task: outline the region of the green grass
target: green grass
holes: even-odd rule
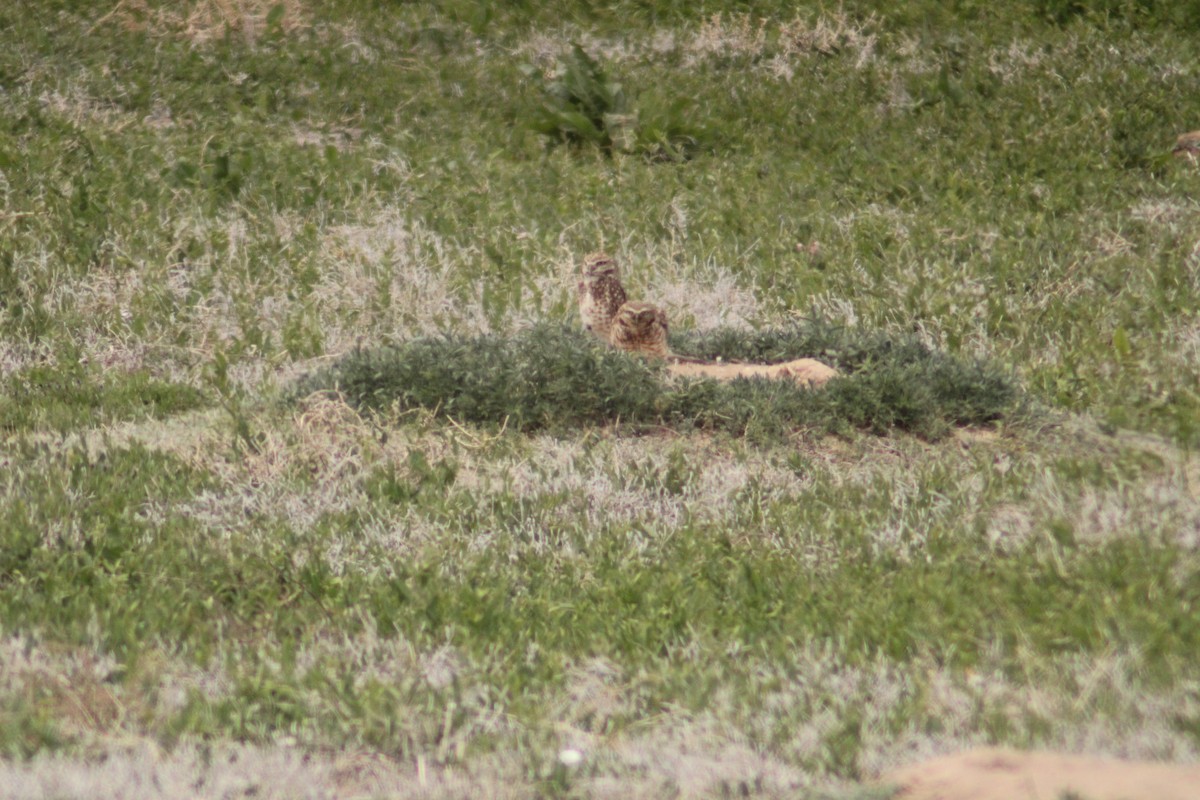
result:
[[[1176,134],[1199,127],[1197,16],[1188,4],[1152,2],[847,3],[835,9],[764,2],[440,3],[43,2],[0,10],[0,696],[0,782],[21,797],[113,795],[133,785],[179,794],[591,797],[872,796],[871,780],[913,755],[984,742],[1180,761],[1199,759],[1196,447],[1200,433],[1200,169],[1168,155]],[[843,374],[818,393],[770,383],[665,382],[660,367],[595,346],[578,330],[573,285],[582,255],[600,248],[618,258],[631,293],[667,309],[676,352],[759,362],[817,356]],[[572,113],[601,96],[586,129]],[[558,762],[567,747],[585,754],[576,768]]]
[[[335,649],[297,661],[299,651],[342,637],[398,638],[420,651],[448,644],[483,671],[470,677],[477,690],[508,699],[516,716],[536,729],[564,669],[564,659],[599,658],[654,678],[644,690],[647,707],[673,706],[700,713],[721,685],[750,681],[749,665],[783,664],[802,642],[827,642],[851,669],[884,658],[896,668],[933,661],[950,670],[982,668],[999,647],[1001,671],[1028,669],[1026,651],[1051,664],[1065,656],[1137,653],[1134,669],[1144,680],[1169,684],[1190,671],[1182,656],[1200,646],[1195,610],[1200,584],[1176,573],[1190,556],[1154,537],[1084,545],[1066,521],[1050,529],[1054,539],[1030,542],[998,557],[977,537],[964,537],[951,527],[930,526],[919,559],[878,553],[867,526],[837,537],[840,554],[815,571],[797,568],[795,542],[768,549],[713,522],[694,521],[660,534],[619,522],[593,532],[580,517],[545,530],[540,523],[556,504],[503,492],[481,496],[453,488],[457,470],[421,459],[412,463],[413,477],[390,475],[391,485],[415,487],[400,495],[375,479],[366,494],[373,506],[403,506],[450,523],[448,540],[401,558],[368,541],[351,566],[329,561],[325,550],[359,527],[340,515],[330,515],[304,533],[268,523],[269,537],[213,541],[170,504],[214,482],[137,447],[112,451],[94,461],[78,451],[33,453],[41,467],[17,486],[26,501],[8,510],[0,587],[6,629],[46,628],[61,642],[92,645],[131,666],[163,648],[203,664],[214,652],[224,652],[234,693],[212,700],[193,698],[173,716],[157,722],[165,736],[197,734],[268,740],[280,726],[313,743],[366,741],[386,751],[410,754],[434,743],[421,725],[374,728],[431,690],[417,683],[392,696],[375,680],[339,685],[336,676],[352,665]],[[804,508],[778,500],[761,509],[773,531],[815,530]],[[472,552],[470,531],[509,529],[487,551]],[[879,516],[881,495],[858,495],[860,509]],[[920,477],[930,492],[944,490],[935,473]],[[454,696],[435,691],[426,701],[441,706]],[[60,530],[63,507],[71,507],[70,528]],[[734,503],[744,511],[759,504],[749,497]],[[753,713],[756,701],[747,696],[741,713]],[[117,488],[141,485],[141,496]],[[831,768],[818,753],[812,766]]]
[[[155,380],[145,370],[106,378],[91,375],[84,369],[54,368],[35,366],[8,376],[0,400],[0,430],[10,432],[37,429],[67,431],[81,427],[96,426],[122,419],[143,417],[162,418],[201,407],[205,404],[203,395],[196,387]]]

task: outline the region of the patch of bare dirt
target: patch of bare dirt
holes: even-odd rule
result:
[[[1131,761],[1047,752],[1029,752],[992,748],[966,751],[899,768],[884,775],[883,782],[901,787],[893,800],[1056,800],[1065,796],[1082,800],[1196,800],[1200,795],[1200,766],[1141,761]]]
[[[686,377],[707,377],[722,381],[731,381],[738,378],[760,378],[782,380],[791,380],[805,388],[813,388],[821,386],[837,374],[836,370],[814,359],[804,358],[783,363],[770,365],[764,364],[740,364],[728,363],[708,364],[680,363],[668,365],[668,369],[671,374]]]

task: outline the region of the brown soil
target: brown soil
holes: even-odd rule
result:
[[[896,769],[883,776],[882,783],[901,787],[893,800],[1062,800],[1068,798],[1083,800],[1198,800],[1200,796],[1200,765],[1182,765],[1153,762],[1130,761],[1044,752],[1025,752],[1001,749],[980,749],[942,757]]]
[[[757,364],[717,363],[712,364],[683,362],[669,365],[668,370],[675,375],[689,377],[707,377],[723,381],[729,381],[739,378],[760,378],[780,380],[791,380],[803,387],[819,387],[838,374],[835,370],[820,362],[813,359],[799,359],[774,365]]]

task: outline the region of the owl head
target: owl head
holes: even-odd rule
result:
[[[582,263],[581,274],[585,281],[593,281],[603,277],[610,277],[620,279],[619,268],[614,258],[603,252],[594,252],[585,256]]]
[[[650,303],[638,301],[631,301],[624,304],[618,312],[618,321],[629,330],[635,333],[647,336],[658,335],[665,335],[669,329],[666,314],[658,307]]]
[[[636,301],[623,303],[611,325],[610,343],[624,351],[660,358],[666,358],[670,356],[667,340],[668,325],[665,313],[653,304]]]

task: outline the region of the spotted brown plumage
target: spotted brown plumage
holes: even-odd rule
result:
[[[598,252],[585,256],[581,269],[581,278],[578,284],[578,297],[580,314],[584,328],[590,331],[604,341],[609,342],[611,324],[619,309],[628,299],[621,281],[619,268],[615,260],[605,253]]]

